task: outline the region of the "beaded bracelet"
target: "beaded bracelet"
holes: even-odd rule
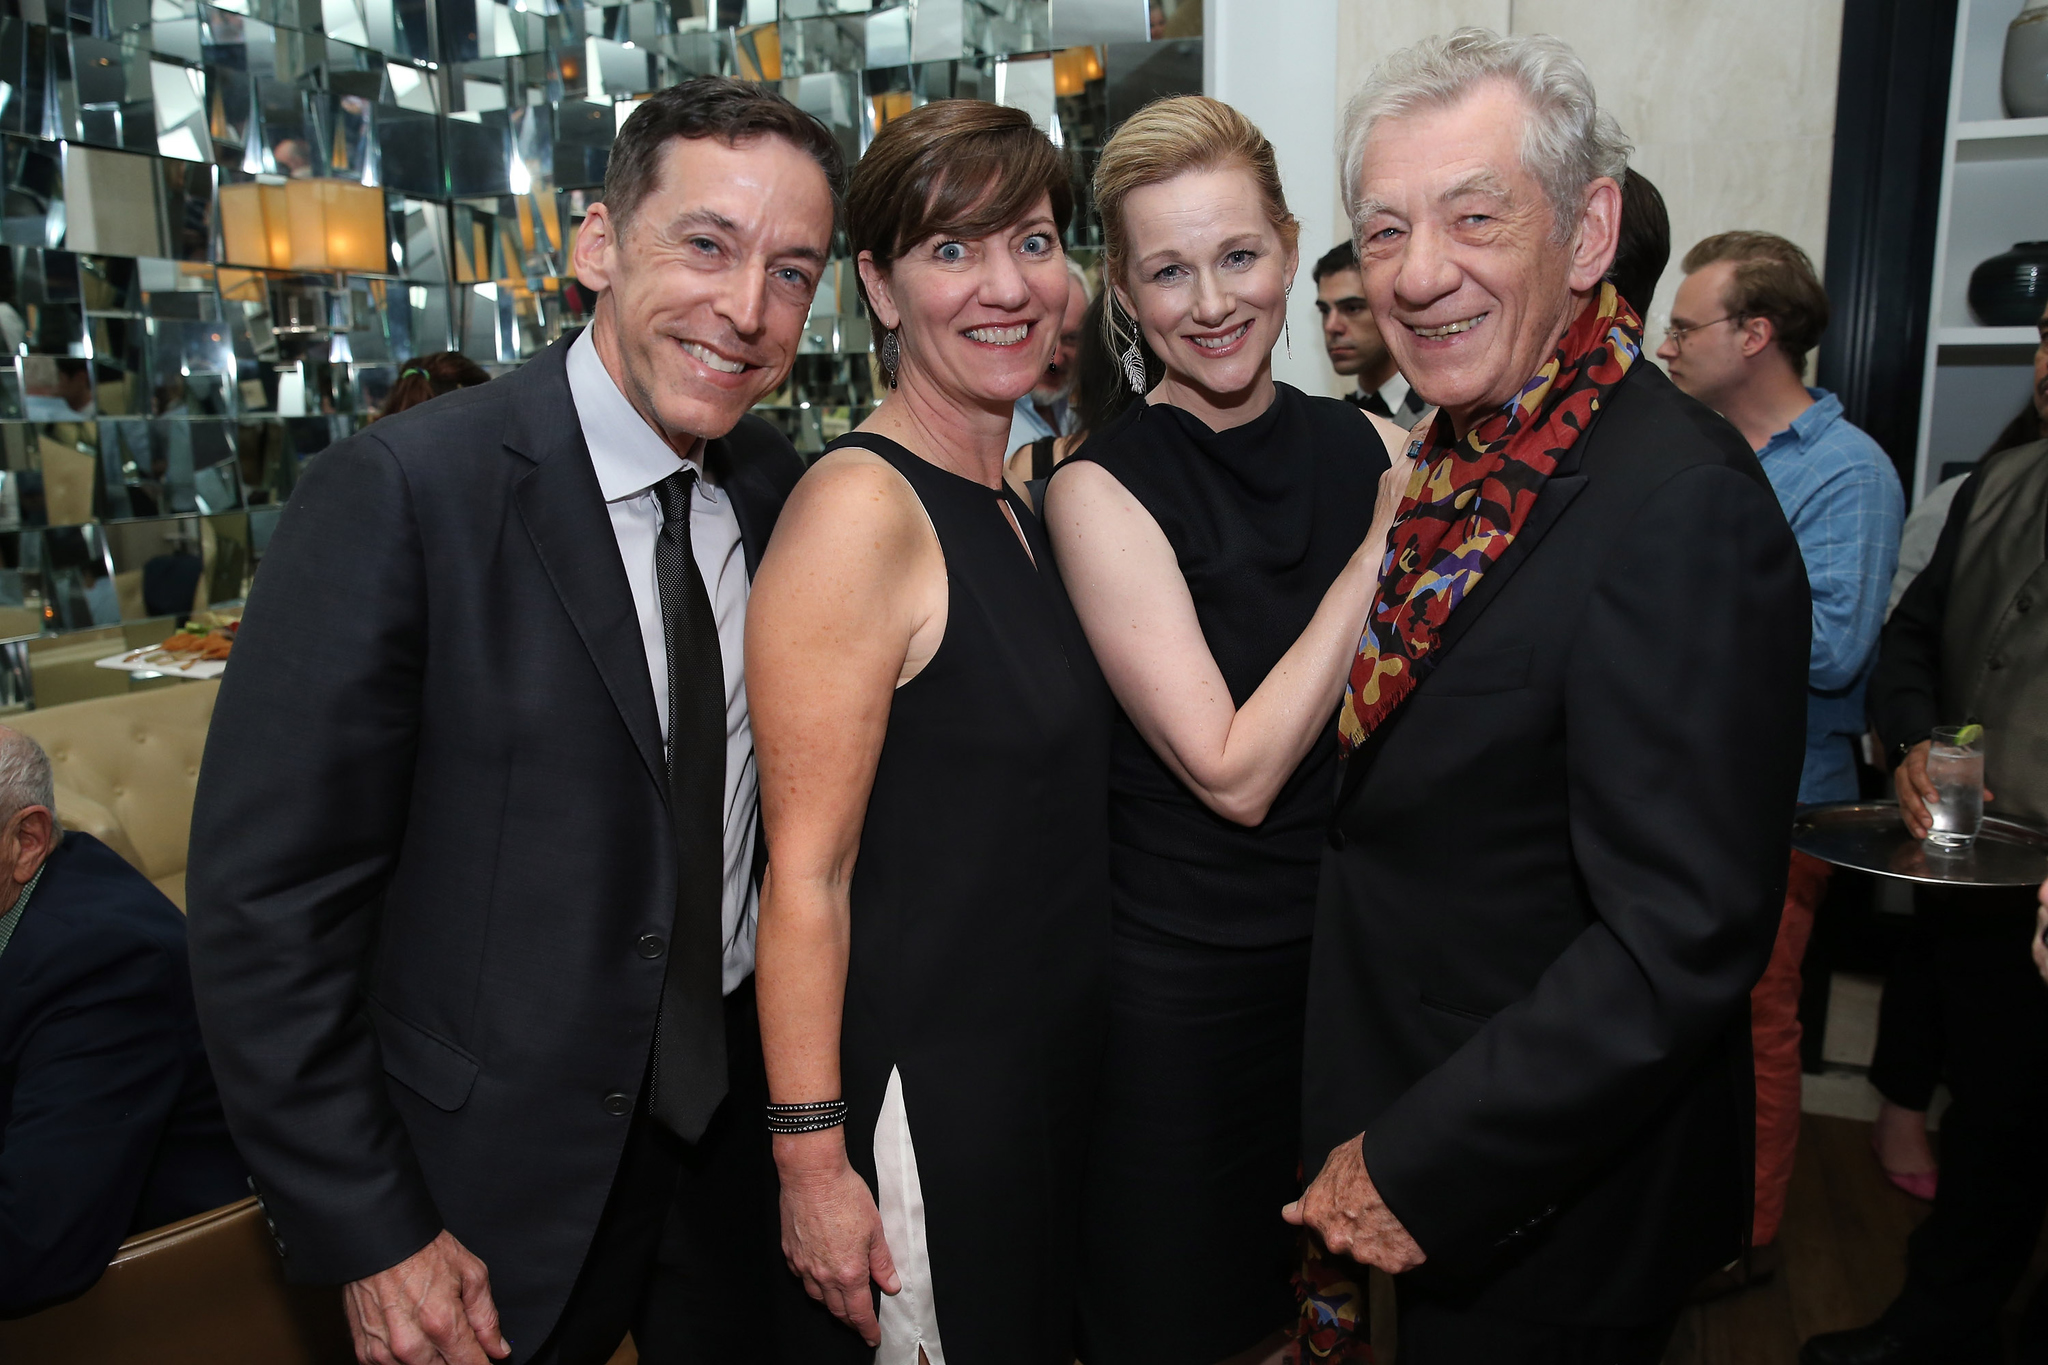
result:
[[[850,1109],[844,1099],[795,1104],[766,1104],[766,1124],[771,1134],[792,1135],[820,1131],[845,1124]]]

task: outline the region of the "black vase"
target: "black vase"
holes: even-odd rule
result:
[[[2017,243],[2012,249],[1981,262],[1971,273],[1967,294],[1970,309],[1982,326],[2029,326],[2039,321],[2048,305],[2048,241]]]

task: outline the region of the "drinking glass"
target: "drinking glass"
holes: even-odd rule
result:
[[[1925,842],[1937,849],[1954,850],[1968,849],[1978,834],[1983,820],[1984,732],[1981,724],[1956,727],[1940,727],[1933,730],[1926,768],[1928,778],[1936,788],[1936,798],[1928,808],[1933,826]]]

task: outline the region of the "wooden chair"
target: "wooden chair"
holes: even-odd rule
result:
[[[0,1321],[0,1360],[28,1365],[349,1365],[355,1360],[338,1288],[287,1286],[258,1202],[250,1198],[132,1238],[122,1244],[102,1278],[82,1296],[22,1318]]]

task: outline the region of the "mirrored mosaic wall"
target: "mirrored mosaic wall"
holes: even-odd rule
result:
[[[517,0],[0,0],[0,347],[0,639],[153,621],[240,599],[303,462],[372,415],[408,356],[458,348],[494,371],[511,367],[586,318],[591,299],[566,272],[576,226],[599,191],[615,130],[646,93],[706,72],[770,82],[834,129],[852,160],[888,119],[929,100],[968,96],[1026,108],[1069,155],[1081,204],[1070,243],[1086,260],[1100,233],[1084,188],[1107,130],[1150,97],[1201,88],[1200,0],[650,0],[609,5]],[[816,451],[873,401],[867,334],[847,261],[826,272],[791,381],[763,407],[804,450]],[[0,659],[0,706],[15,690]]]

